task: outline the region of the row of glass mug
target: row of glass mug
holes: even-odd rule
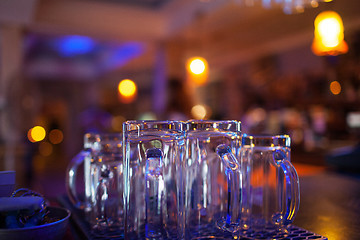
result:
[[[69,198],[78,207],[84,209],[95,234],[128,239],[231,239],[243,237],[259,239],[286,237],[288,227],[293,221],[299,206],[299,183],[297,173],[290,161],[290,137],[286,135],[264,136],[241,134],[241,123],[237,121],[220,121],[190,120],[186,122],[176,121],[126,121],[123,125],[123,133],[113,134],[85,134],[84,148],[71,162],[68,169],[67,184]],[[84,163],[85,200],[80,202],[75,183],[77,170]]]

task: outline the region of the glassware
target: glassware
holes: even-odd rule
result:
[[[124,224],[123,190],[123,161],[122,154],[116,153],[117,154],[111,153],[101,153],[95,156],[91,165],[90,166],[90,172],[92,187],[92,191],[94,192],[92,201],[92,209],[90,212],[90,221],[94,235],[105,237],[116,237],[123,238]]]
[[[287,232],[287,227],[293,222],[299,207],[300,198],[299,187],[299,181],[297,173],[290,161],[290,137],[287,135],[266,136],[268,135],[255,135],[253,136],[244,134],[242,138],[241,156],[242,178],[242,207],[243,211],[241,215],[242,229],[239,236],[258,238],[274,238],[286,236]]]
[[[90,224],[92,230],[95,235],[108,236],[106,237],[122,236],[124,222],[123,215],[123,174],[122,141],[122,133],[104,133],[100,134],[88,133],[84,135],[84,149],[73,158],[68,167],[66,181],[67,192],[70,200],[77,207],[84,210],[87,220]],[[84,164],[84,181],[85,195],[82,200],[79,192],[76,187],[76,180],[79,166]]]
[[[67,194],[72,204],[78,208],[82,209],[86,212],[91,211],[92,205],[94,198],[94,185],[91,181],[90,166],[94,160],[94,156],[100,153],[105,153],[122,154],[122,133],[107,134],[87,133],[84,136],[84,149],[77,154],[71,161],[68,166],[66,173],[67,173],[66,180],[66,186]],[[78,170],[82,164],[84,168],[84,180],[85,196],[80,196],[82,195],[76,187],[76,182]]]
[[[213,121],[198,120],[194,121],[188,121],[186,125],[186,155],[183,164],[183,168],[185,184],[185,237],[186,239],[205,238],[231,238],[239,228],[240,200],[240,171],[238,162],[236,157],[232,159],[222,159],[217,155],[216,148],[222,144],[229,146],[230,150],[235,156],[239,157],[241,125],[239,121]]]
[[[76,207],[82,209],[86,212],[89,212],[91,209],[90,201],[91,203],[90,186],[90,164],[92,160],[91,153],[97,151],[98,146],[100,139],[100,135],[93,133],[86,133],[84,136],[84,149],[81,151],[72,159],[67,168],[66,185],[67,194],[72,204]],[[76,182],[78,170],[82,164],[84,168],[84,179],[85,195],[83,198],[80,194],[76,187]]]
[[[123,124],[124,134],[124,152],[125,170],[124,174],[125,198],[125,214],[126,218],[125,229],[125,239],[183,239],[183,210],[182,195],[183,191],[181,167],[184,154],[184,123],[177,121],[128,121]]]

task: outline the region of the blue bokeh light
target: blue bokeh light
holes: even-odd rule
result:
[[[114,48],[111,55],[104,61],[104,65],[105,69],[111,69],[120,67],[126,64],[130,60],[143,54],[144,48],[143,44],[142,44],[138,42],[128,42]]]
[[[88,37],[75,35],[71,35],[73,36],[69,36],[63,37],[57,40],[56,42],[56,46],[60,54],[63,56],[69,57],[77,55],[85,54],[89,53],[94,50],[96,44],[95,41]]]
[[[139,42],[125,42],[120,44],[116,44],[107,42],[98,42],[93,39],[89,37],[76,35],[70,35],[54,39],[51,43],[53,48],[55,49],[60,56],[68,58],[70,59],[77,56],[82,56],[86,58],[88,62],[94,64],[99,71],[107,71],[115,69],[125,65],[131,60],[143,54],[144,52],[144,44]]]

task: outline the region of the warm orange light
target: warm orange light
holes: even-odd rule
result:
[[[316,8],[320,5],[319,4],[317,1],[311,1],[310,3],[311,7]]]
[[[29,141],[33,142],[37,142],[41,141],[45,138],[46,134],[46,132],[44,128],[40,126],[36,126],[30,129],[29,129],[28,133],[28,137]]]
[[[196,119],[204,119],[206,117],[207,113],[206,107],[202,105],[196,105],[192,107],[191,112],[192,116]]]
[[[197,59],[193,59],[190,63],[189,67],[191,72],[195,74],[200,74],[204,73],[206,67],[205,64],[204,60],[203,60],[199,58],[195,58]]]
[[[208,64],[206,60],[204,58],[200,57],[192,57],[194,58],[190,58],[187,62],[187,70],[189,79],[194,83],[199,86],[203,85],[207,82],[208,72]]]
[[[330,90],[332,94],[336,95],[340,94],[341,90],[341,86],[339,82],[338,81],[334,81],[330,83]]]
[[[137,92],[137,87],[134,81],[133,81],[129,79],[125,79],[121,81],[120,81],[118,85],[118,91],[122,101],[125,103],[127,103],[131,102],[135,99]]]
[[[136,93],[137,89],[136,85],[132,80],[128,79],[125,79],[121,81],[118,86],[119,93],[125,97],[130,97],[134,95]]]
[[[315,27],[314,36],[314,40],[312,46],[313,53],[319,56],[326,55],[334,55],[343,54],[348,51],[348,47],[344,39],[344,29],[342,20],[339,14],[333,11],[326,11],[319,14],[316,18],[314,23]]]
[[[49,132],[49,141],[53,144],[58,144],[62,142],[63,140],[63,134],[61,130],[57,129],[54,129]]]

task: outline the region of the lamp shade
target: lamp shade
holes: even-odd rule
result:
[[[312,50],[314,54],[319,56],[328,55],[337,55],[346,53],[348,50],[348,46],[344,40],[344,29],[342,20],[339,14],[333,11],[326,11],[320,13],[316,18],[314,22],[315,29],[314,32],[314,38],[312,46]]]

